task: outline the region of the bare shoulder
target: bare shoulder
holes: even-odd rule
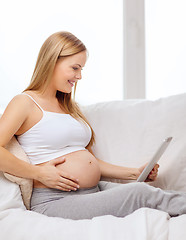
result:
[[[21,114],[21,116],[25,116],[27,114],[28,110],[28,108],[32,106],[32,104],[30,100],[27,96],[23,94],[18,94],[20,95],[17,95],[13,98],[12,99],[7,106],[2,117],[3,119],[3,117],[8,115],[8,116]]]
[[[0,137],[1,135],[0,141],[0,145],[3,146],[7,144],[8,142],[18,130],[25,121],[27,119],[31,106],[32,108],[32,103],[29,99],[28,97],[23,94],[18,94],[20,95],[17,95],[10,101],[5,110],[1,118],[0,119]]]

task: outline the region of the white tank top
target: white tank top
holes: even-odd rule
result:
[[[79,121],[74,118],[69,114],[65,114],[52,112],[44,111],[36,101],[29,95],[25,93],[21,93],[26,95],[34,101],[36,105],[40,108],[43,114],[42,119],[27,131],[21,135],[17,136],[17,140],[24,150],[30,160],[32,164],[40,164],[72,152],[82,150],[87,150],[85,147],[87,146],[91,138],[91,130],[89,126],[84,122]]]

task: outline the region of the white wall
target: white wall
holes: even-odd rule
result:
[[[0,108],[4,109],[12,97],[24,90],[31,78],[38,52],[42,44],[47,37],[54,32],[64,30],[72,32],[84,42],[89,51],[89,58],[83,72],[83,78],[78,85],[76,99],[80,104],[89,104],[101,101],[118,100],[123,99],[123,19],[122,15],[123,9],[122,4],[122,0],[94,0],[89,1],[85,0],[34,0],[30,1],[20,0],[6,0],[1,3],[0,12],[0,82]]]
[[[146,0],[145,4],[146,32],[146,93],[148,99],[155,99],[181,93],[186,92],[186,25],[185,27],[186,19],[186,0]]]
[[[21,0],[7,0],[1,3],[0,12],[0,102],[0,111],[2,111],[13,96],[21,92],[29,83],[35,64],[38,52],[44,40],[51,34],[56,31],[65,30],[73,32],[76,35],[84,42],[89,50],[90,56],[83,72],[83,78],[78,87],[76,97],[77,101],[83,104],[89,104],[102,101],[119,100],[123,99],[124,86],[123,81],[123,16],[123,1],[130,3],[132,0],[78,0],[52,0],[29,1]],[[145,20],[146,66],[146,96],[149,100],[174,94],[178,94],[186,91],[186,70],[185,66],[186,44],[185,16],[186,8],[186,0],[145,0]],[[143,4],[143,1],[138,0],[138,4]],[[129,66],[132,72],[133,65]],[[136,39],[131,39],[134,43]],[[141,6],[136,6],[136,9]]]

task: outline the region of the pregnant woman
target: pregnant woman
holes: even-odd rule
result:
[[[74,95],[77,83],[81,78],[81,72],[87,60],[87,50],[85,46],[79,39],[69,32],[58,32],[50,36],[44,43],[40,50],[30,85],[20,94],[14,97],[8,105],[0,121],[0,170],[24,178],[30,178],[34,180],[34,184],[31,202],[31,210],[50,216],[60,217],[74,219],[83,219],[108,214],[120,217],[123,217],[141,207],[147,207],[159,209],[167,212],[172,216],[176,216],[180,214],[186,213],[186,194],[171,192],[167,192],[157,188],[152,187],[145,183],[139,183],[119,184],[100,181],[101,176],[120,179],[136,180],[145,167],[137,168],[129,168],[113,165],[96,158],[93,154],[91,147],[94,142],[94,134],[93,130],[72,96],[72,89],[74,86]],[[22,161],[7,151],[4,147],[9,141],[14,134],[30,160],[31,164]],[[159,165],[156,165],[149,175],[148,180],[156,180]]]

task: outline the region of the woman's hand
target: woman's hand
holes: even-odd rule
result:
[[[64,156],[62,159],[61,157],[50,161],[43,165],[37,166],[36,165],[38,172],[36,181],[37,180],[39,181],[48,187],[51,188],[53,188],[65,191],[77,190],[78,187],[79,189],[78,181],[79,180],[75,178],[67,173],[64,172],[56,168],[56,165],[66,162]]]
[[[155,181],[157,177],[158,173],[159,164],[156,164],[149,174],[146,180],[145,179],[146,182],[151,181]],[[144,169],[147,165],[149,163],[146,164],[139,168],[139,169],[140,175]]]

